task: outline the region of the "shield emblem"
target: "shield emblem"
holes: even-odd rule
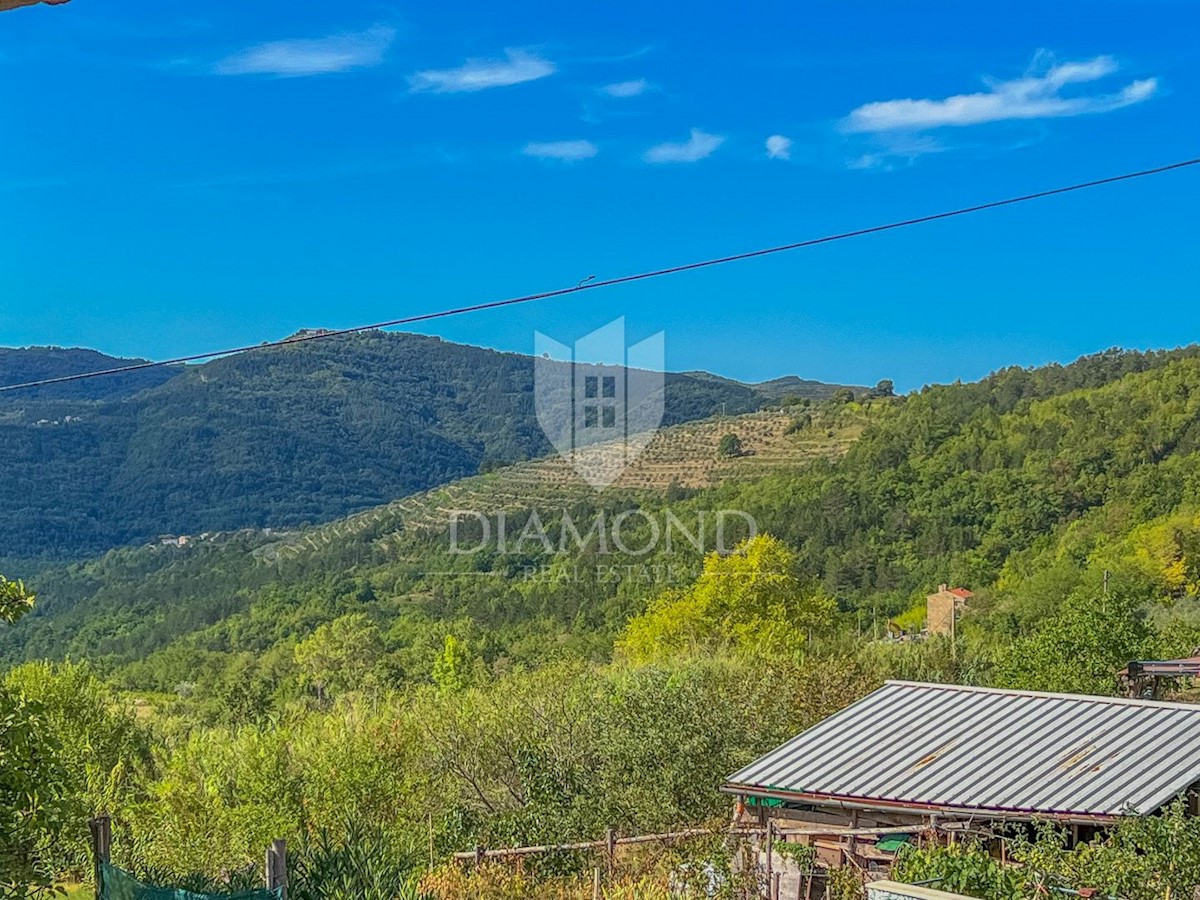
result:
[[[625,346],[625,320],[620,318],[577,340],[573,348],[535,331],[535,403],[538,422],[552,445],[595,490],[610,486],[643,451],[662,422],[664,411],[664,334],[660,332],[632,346]]]

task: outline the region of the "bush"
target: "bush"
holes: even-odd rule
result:
[[[364,826],[355,821],[345,825],[344,837],[335,840],[327,831],[322,831],[313,842],[289,859],[289,897],[293,900],[416,900],[423,895],[418,888],[419,878],[411,857],[399,843],[377,828]]]
[[[742,442],[740,438],[737,434],[731,432],[723,435],[720,439],[718,446],[718,455],[724,457],[738,457],[743,455],[744,451]]]
[[[812,423],[812,418],[810,414],[806,413],[792,418],[785,430],[786,435],[794,434],[810,427]]]
[[[59,748],[38,704],[0,687],[0,898],[7,900],[38,896],[48,893],[57,876],[51,858],[55,840],[72,814],[65,788],[66,777],[59,754]]]

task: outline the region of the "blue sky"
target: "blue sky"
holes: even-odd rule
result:
[[[276,338],[306,326],[340,327],[530,292],[840,231],[1200,155],[1198,12],[1190,2],[941,3],[539,4],[254,1],[75,0],[0,14],[0,345],[76,345],[157,358]],[[632,341],[663,329],[670,369],[702,368],[751,381],[787,374],[865,384],[890,376],[902,387],[980,376],[1001,365],[1046,363],[1113,346],[1173,346],[1200,340],[1195,311],[1200,258],[1193,247],[1200,169],[679,277],[431,324],[428,330],[448,339],[530,353],[535,329],[567,342],[623,314]]]

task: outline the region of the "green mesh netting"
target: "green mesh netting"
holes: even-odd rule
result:
[[[282,892],[278,889],[260,889],[224,894],[204,894],[178,889],[166,888],[147,885],[140,882],[127,872],[108,863],[101,863],[102,886],[99,894],[100,900],[281,900]]]

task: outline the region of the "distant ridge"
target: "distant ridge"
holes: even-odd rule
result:
[[[866,392],[868,388],[861,386],[833,384],[803,378],[793,375],[789,375],[761,382],[748,384],[751,388],[769,397],[782,399],[793,396],[817,400],[830,399],[839,389],[850,388],[856,395]]]
[[[692,378],[738,385],[749,389],[766,398],[773,400],[780,400],[793,397],[818,401],[830,399],[839,389],[848,388],[857,395],[867,392],[868,388],[861,386],[834,384],[789,375],[757,383],[753,383],[737,381],[702,371],[690,371],[682,374]]]
[[[426,335],[376,331],[252,351],[199,365],[167,367],[0,394],[0,555],[10,559],[72,559],[166,535],[317,524],[499,466],[547,456],[552,450],[536,420],[532,357],[451,343]],[[666,374],[664,425],[756,411],[777,399],[749,385],[702,373]],[[0,385],[108,368],[128,362],[86,348],[0,349]]]
[[[0,386],[10,385],[102,370],[148,362],[144,359],[114,357],[92,349],[32,346],[25,348],[0,348]],[[180,366],[151,369],[30,389],[0,395],[0,408],[24,404],[32,400],[63,399],[87,400],[116,399],[156,386],[174,377],[183,370]]]

